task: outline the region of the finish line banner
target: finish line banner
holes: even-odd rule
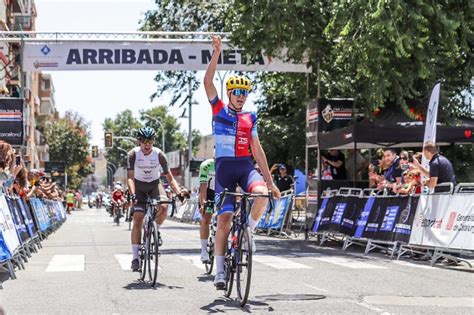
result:
[[[212,49],[210,44],[194,43],[120,43],[86,42],[32,43],[26,42],[24,46],[23,57],[23,70],[28,71],[82,70],[206,70],[212,55]],[[298,72],[309,73],[312,69],[304,64],[297,64],[262,55],[249,57],[243,50],[236,48],[231,48],[223,43],[218,70],[253,71]]]

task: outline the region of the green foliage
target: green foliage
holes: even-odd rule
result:
[[[113,147],[107,150],[105,156],[108,161],[114,164],[118,167],[122,167],[126,166],[126,158],[127,152],[135,146],[137,142],[124,139],[118,139],[119,136],[136,138],[136,131],[144,125],[134,117],[131,110],[125,110],[125,111],[118,113],[114,119],[110,118],[105,118],[103,125],[104,132],[112,132],[113,136]]]
[[[180,131],[180,124],[177,119],[169,114],[166,106],[159,106],[146,110],[140,111],[140,119],[135,118],[129,109],[117,114],[114,119],[110,118],[105,119],[103,124],[104,132],[108,131],[113,133],[113,147],[107,150],[106,155],[107,160],[118,167],[122,166],[126,166],[126,153],[138,144],[137,142],[125,139],[117,139],[117,137],[131,137],[135,139],[137,134],[138,129],[144,126],[149,126],[155,129],[157,134],[155,143],[155,147],[162,148],[162,129],[159,124],[162,123],[165,131],[165,151],[169,152],[177,150],[183,150],[187,148],[187,136],[184,132]],[[193,150],[195,151],[200,142],[201,135],[199,131],[193,129]]]
[[[55,122],[46,134],[46,141],[49,147],[50,161],[61,161],[65,163],[67,174],[68,172],[68,187],[75,189],[79,188],[83,178],[92,173],[91,162],[89,155],[89,134],[88,132],[89,126],[78,113],[71,112],[67,112],[64,117]]]
[[[142,31],[206,31],[217,32],[223,30],[224,17],[229,3],[225,2],[187,1],[183,0],[179,1],[173,0],[156,0],[157,9],[146,12],[141,28]],[[162,71],[157,73],[155,80],[157,83],[157,90],[152,94],[151,99],[158,98],[168,92],[172,93],[172,99],[169,106],[177,104],[181,107],[186,105],[189,100],[190,93],[195,91],[199,88],[200,83],[196,78],[196,71]]]

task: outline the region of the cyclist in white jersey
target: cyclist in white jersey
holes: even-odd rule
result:
[[[180,199],[184,199],[184,195],[188,192],[184,189],[181,189],[169,170],[166,155],[159,149],[153,147],[156,133],[153,128],[147,127],[139,129],[138,136],[139,146],[131,150],[128,154],[127,168],[128,174],[127,184],[130,192],[130,198],[133,204],[133,225],[131,234],[132,254],[133,255],[131,269],[134,271],[139,271],[139,246],[141,238],[141,233],[145,211],[146,201],[148,197],[155,199],[167,200],[166,194],[160,182],[160,166],[170,186]],[[158,230],[166,219],[167,215],[167,205],[161,205],[161,210],[157,209],[156,221]]]

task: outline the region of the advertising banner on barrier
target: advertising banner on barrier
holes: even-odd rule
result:
[[[12,256],[10,251],[4,239],[2,230],[0,228],[0,262],[7,261],[5,260],[11,259]],[[0,216],[1,218],[1,213]]]
[[[32,198],[31,197],[30,202],[31,206],[38,223],[40,231],[46,231],[51,225],[51,221],[47,212],[44,207],[42,202],[40,199]]]
[[[212,48],[210,43],[184,42],[127,43],[111,42],[71,42],[41,43],[25,42],[23,50],[23,71],[87,70],[206,70],[212,55]],[[255,56],[249,56],[243,49],[233,48],[224,43],[219,62],[219,70],[298,72],[310,73],[312,69],[304,64],[299,64],[283,61],[284,58],[273,57],[262,54]]]
[[[22,215],[21,214],[20,210],[15,200],[10,197],[6,197],[7,203],[9,208],[12,215],[13,220],[16,226],[16,229],[20,239],[20,243],[23,244],[29,237],[28,231]]]
[[[5,141],[12,145],[23,145],[23,138],[24,134],[23,125],[23,99],[17,98],[0,98],[0,139]]]
[[[28,231],[29,236],[31,237],[35,236],[37,231],[32,218],[30,210],[26,203],[20,198],[19,197],[16,201],[16,202],[22,215]]]
[[[12,216],[5,197],[4,195],[0,195],[0,229],[3,234],[4,240],[10,251],[12,253],[20,246],[20,242]]]
[[[474,194],[456,194],[452,195],[424,195],[420,196],[410,239],[410,244],[455,249],[459,249],[474,250],[474,244],[473,240],[474,234]]]

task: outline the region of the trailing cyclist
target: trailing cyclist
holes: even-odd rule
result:
[[[207,250],[209,235],[209,226],[211,222],[214,205],[215,191],[215,164],[214,159],[207,159],[201,163],[199,173],[199,180],[200,184],[199,191],[199,199],[200,211],[202,218],[200,224],[201,257],[201,261],[204,263],[208,263],[210,258]]]
[[[241,111],[251,90],[251,84],[249,78],[242,76],[231,76],[226,83],[227,96],[229,100],[227,106],[217,95],[217,91],[213,82],[222,46],[220,36],[212,36],[213,54],[205,74],[204,83],[207,96],[212,108],[213,118],[213,132],[215,140],[216,174],[216,203],[219,203],[219,194],[226,189],[231,192],[235,192],[237,184],[247,192],[259,194],[267,194],[269,189],[273,191],[274,196],[280,198],[279,189],[274,185],[268,168],[266,156],[260,143],[257,132],[257,117],[255,113]],[[218,214],[218,224],[216,236],[216,260],[217,272],[214,282],[217,289],[225,289],[224,255],[227,239],[230,229],[234,208],[234,198],[228,195],[224,201],[221,209]],[[258,198],[254,200],[249,219],[250,230],[254,231],[269,200],[265,198]],[[263,177],[255,170],[251,155],[255,159],[262,173]],[[255,251],[254,242],[251,250]]]
[[[112,217],[114,218],[114,222],[117,222],[119,219],[121,208],[122,208],[125,201],[125,194],[120,184],[116,184],[114,187],[114,191],[112,193],[112,200],[113,204],[112,211]]]
[[[132,260],[131,269],[134,271],[139,271],[139,247],[147,197],[155,199],[167,200],[166,194],[160,181],[160,166],[170,186],[182,201],[187,192],[184,188],[182,190],[169,170],[166,156],[163,151],[153,146],[156,134],[153,128],[149,127],[144,127],[139,130],[137,138],[140,146],[134,148],[128,153],[127,170],[127,182],[130,193],[130,197],[133,207],[133,225],[131,234],[132,254]],[[156,221],[158,230],[166,219],[167,215],[167,205],[163,204],[157,211]]]

